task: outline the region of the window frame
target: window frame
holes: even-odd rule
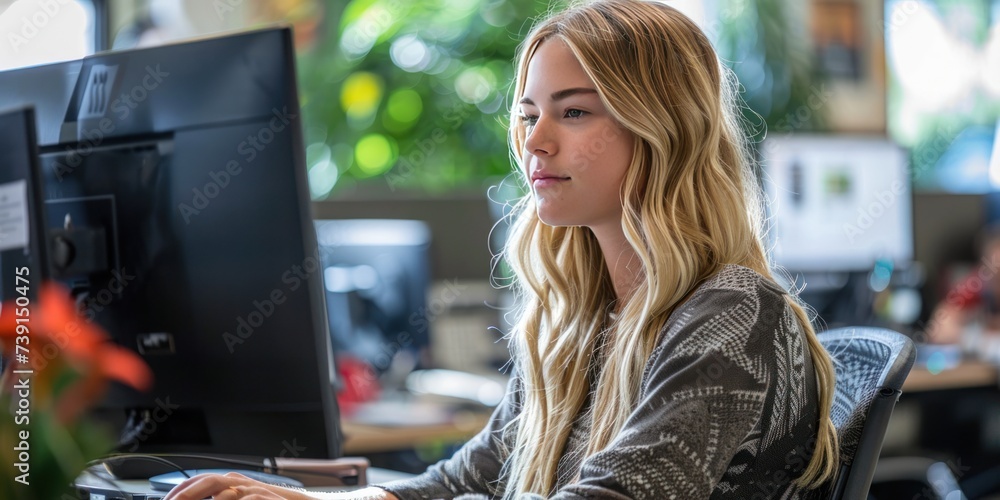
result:
[[[110,12],[109,0],[90,0],[93,9],[94,19],[94,28],[93,32],[94,40],[94,53],[106,51],[110,49]]]

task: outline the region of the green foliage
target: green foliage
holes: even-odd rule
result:
[[[721,0],[718,22],[719,31],[715,41],[720,56],[735,73],[741,83],[741,94],[748,107],[744,112],[746,132],[757,142],[765,132],[778,133],[817,130],[823,128],[825,96],[815,68],[805,25],[804,5],[796,0]]]
[[[307,163],[314,200],[357,191],[368,193],[407,191],[433,193],[472,189],[481,192],[484,185],[510,173],[511,163],[507,147],[506,116],[517,47],[534,20],[564,3],[539,0],[355,0],[335,6],[328,4],[317,45],[299,56],[299,76],[303,121],[306,131]],[[817,129],[823,125],[822,109],[810,104],[810,97],[820,94],[802,20],[792,0],[721,0],[718,21],[708,28],[721,54],[741,80],[748,108],[745,112],[748,133],[758,137],[766,128],[774,132]]]
[[[113,448],[114,438],[107,428],[85,419],[69,424],[59,423],[51,412],[33,411],[30,415],[29,425],[21,425],[15,422],[13,413],[0,413],[0,457],[3,457],[4,472],[0,474],[0,498],[14,500],[44,500],[77,497],[70,494],[72,481],[83,471],[88,461],[107,454]],[[14,465],[19,463],[17,446],[24,448],[27,444],[30,468],[26,476]],[[0,403],[6,408],[10,408],[10,397],[0,397]],[[28,439],[20,440],[20,432],[28,432]],[[15,480],[19,477],[28,484]]]
[[[465,188],[480,189],[485,179],[508,174],[511,168],[505,132],[509,87],[513,77],[513,62],[519,42],[530,27],[532,19],[549,10],[549,2],[538,0],[354,0],[341,6],[328,6],[319,40],[313,48],[299,56],[300,97],[305,130],[310,183],[315,199],[353,190],[382,191],[413,190],[432,193]]]

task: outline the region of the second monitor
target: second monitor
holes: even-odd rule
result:
[[[913,258],[912,197],[907,159],[904,151],[887,139],[849,136],[792,135],[766,140],[761,147],[761,162],[765,188],[770,204],[769,235],[775,262],[794,272],[846,272],[871,270],[877,261],[887,261],[898,266],[907,265]]]
[[[332,340],[336,352],[365,362],[378,374],[388,371],[393,362],[408,362],[408,370],[424,363],[431,337],[430,326],[435,312],[428,310],[427,292],[430,285],[430,257],[431,232],[427,224],[416,220],[366,219],[318,220],[315,224],[321,257]],[[406,353],[406,358],[395,358],[399,353]]]

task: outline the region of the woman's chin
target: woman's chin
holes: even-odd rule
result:
[[[537,213],[539,220],[543,223],[549,226],[558,227],[572,226],[581,225],[575,219],[564,214],[553,213],[550,211],[539,210]]]

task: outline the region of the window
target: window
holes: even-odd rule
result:
[[[97,39],[95,4],[89,1],[65,0],[0,0],[0,33],[4,34],[0,46],[0,70],[81,58],[94,52]]]

